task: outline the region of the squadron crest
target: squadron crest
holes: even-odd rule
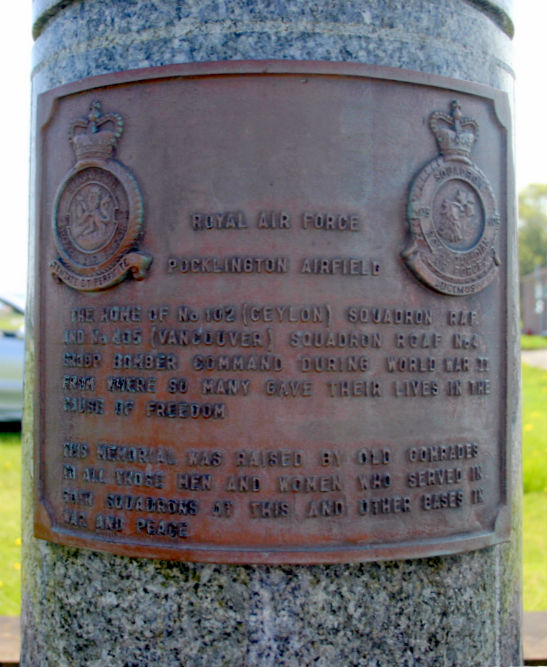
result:
[[[402,254],[408,266],[421,281],[438,292],[451,295],[468,295],[484,289],[494,278],[500,262],[495,249],[495,242],[500,223],[493,191],[486,176],[471,160],[471,153],[479,134],[477,121],[463,116],[458,100],[452,100],[449,114],[437,110],[431,114],[429,126],[436,138],[440,155],[426,166],[417,176],[411,188],[408,206],[408,217],[411,234],[410,242]]]
[[[60,256],[49,265],[54,277],[74,288],[83,291],[99,291],[115,285],[131,273],[136,280],[143,280],[152,258],[136,250],[143,220],[143,207],[139,188],[130,171],[113,156],[116,145],[123,131],[123,120],[119,113],[102,114],[100,101],[93,101],[87,117],[74,120],[69,128],[69,139],[76,156],[76,163],[65,177],[58,190],[54,203],[53,224],[56,243]]]

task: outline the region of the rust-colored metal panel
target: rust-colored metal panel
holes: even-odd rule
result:
[[[481,86],[386,68],[330,63],[265,62],[186,65],[97,77],[49,92],[39,98],[38,250],[37,261],[36,536],[56,542],[135,556],[233,563],[303,563],[358,561],[452,553],[490,545],[507,537],[509,524],[506,437],[506,341],[509,113],[505,95]]]

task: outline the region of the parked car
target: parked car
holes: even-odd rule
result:
[[[0,295],[0,421],[18,421],[22,420],[23,406],[24,345],[24,297],[16,295]]]

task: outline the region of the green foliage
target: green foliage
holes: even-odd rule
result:
[[[522,369],[522,401],[523,405],[522,420],[523,437],[522,441],[523,453],[523,480],[525,493],[538,492],[547,492],[547,412],[545,408],[547,400],[547,372],[543,370],[523,364]]]
[[[547,494],[540,492],[524,494],[523,503],[523,567],[524,571],[523,582],[523,605],[525,611],[545,611],[547,607],[547,570],[545,566],[547,550],[547,524],[545,518],[547,514]]]
[[[547,184],[530,184],[519,194],[519,272],[522,277],[532,272],[536,266],[545,266],[547,262]]]
[[[20,507],[21,485],[21,460],[20,433],[0,433],[0,615],[18,615],[20,608],[20,585],[21,545],[20,532],[21,526]]]
[[[17,332],[21,330],[24,324],[24,315],[17,313],[0,313],[0,332],[9,332],[13,333]]]
[[[547,349],[547,337],[540,336],[536,335],[521,335],[521,350],[530,350]]]

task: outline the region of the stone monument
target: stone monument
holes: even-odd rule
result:
[[[441,665],[520,665],[518,332],[511,120],[513,81],[510,59],[512,28],[509,1],[289,2],[68,1],[34,0],[32,267],[24,437],[23,666],[206,667]]]

